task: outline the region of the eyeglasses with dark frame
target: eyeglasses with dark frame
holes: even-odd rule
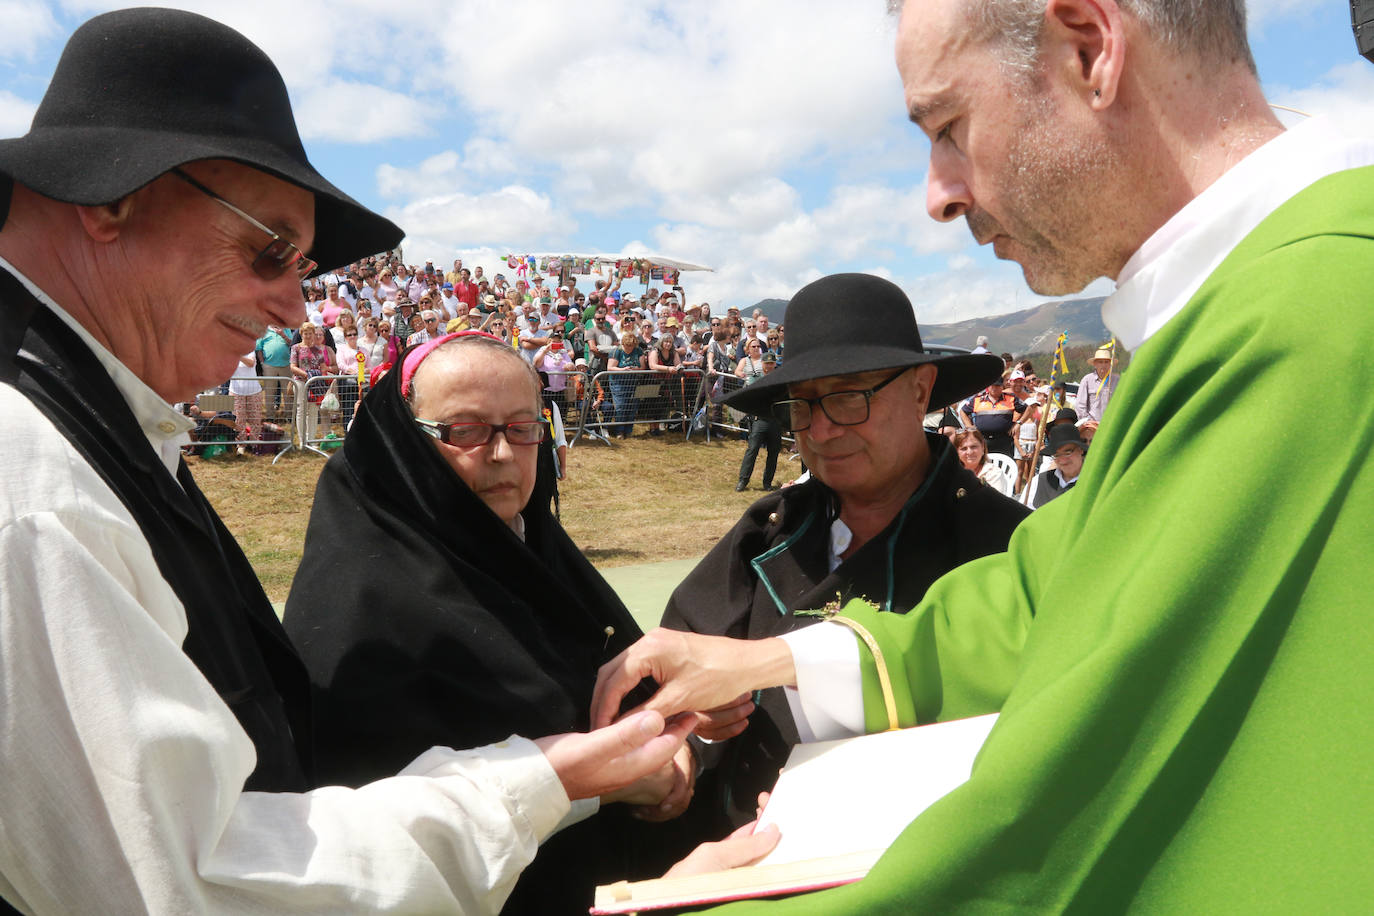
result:
[[[294,269],[301,279],[307,278],[318,266],[317,262],[305,256],[298,247],[255,218],[218,195],[203,184],[179,168],[172,168],[170,173],[181,179],[271,237],[270,243],[256,255],[252,263],[253,270],[260,278],[271,281],[277,278],[289,269]]]
[[[838,426],[858,426],[868,421],[870,414],[870,401],[873,396],[907,371],[908,367],[899,370],[891,376],[869,389],[834,391],[816,398],[795,398],[778,401],[774,405],[775,414],[785,428],[793,432],[804,431],[810,427],[812,419],[812,405],[819,405],[830,422]]]
[[[521,420],[499,425],[467,422],[446,424],[414,417],[414,421],[429,436],[446,444],[459,447],[476,447],[487,445],[498,431],[504,434],[508,443],[512,445],[535,445],[544,440],[547,433],[547,427],[542,420]]]

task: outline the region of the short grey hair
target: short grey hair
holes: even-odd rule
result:
[[[1120,8],[1138,21],[1165,47],[1211,66],[1242,64],[1253,74],[1256,69],[1247,38],[1245,0],[1118,0]],[[1036,71],[1047,0],[969,0],[964,11],[976,38],[1000,44],[1004,50],[1003,65],[1010,73],[1028,77]],[[904,6],[903,0],[886,0],[889,13],[899,14]]]

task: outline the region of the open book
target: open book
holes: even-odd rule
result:
[[[846,739],[795,746],[760,819],[759,828],[776,822],[782,834],[778,846],[758,864],[716,873],[615,884],[597,888],[593,914],[618,914],[819,889],[860,880],[915,816],[968,779],[975,758],[997,718],[996,714]]]

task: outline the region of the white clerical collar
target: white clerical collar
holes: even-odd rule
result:
[[[196,424],[169,405],[141,379],[101,344],[72,316],[7,260],[0,258],[0,267],[9,272],[33,295],[73,330],[92,352],[105,370],[130,408],[142,431],[169,472],[174,478],[179,464],[181,447],[190,443],[189,432]]]
[[[1102,306],[1103,321],[1127,349],[1134,350],[1181,310],[1224,259],[1254,228],[1286,201],[1321,178],[1343,170],[1374,164],[1374,138],[1361,136],[1326,117],[1310,118],[1266,143],[1237,163],[1160,227],[1128,261],[1118,278],[1118,289]]]

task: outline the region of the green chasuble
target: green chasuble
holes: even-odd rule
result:
[[[1280,207],[1228,256],[1183,310],[1139,348],[1098,432],[1077,485],[1018,526],[1007,553],[974,561],[941,578],[909,615],[886,614],[855,603],[844,611],[873,632],[890,667],[903,725],[1003,711],[969,781],[914,821],[862,883],[776,902],[737,904],[726,912],[857,914],[978,912],[1344,913],[1374,910],[1374,622],[1369,594],[1374,555],[1374,396],[1360,374],[1374,343],[1374,166],[1328,176]],[[868,728],[886,726],[871,658],[861,642]]]

